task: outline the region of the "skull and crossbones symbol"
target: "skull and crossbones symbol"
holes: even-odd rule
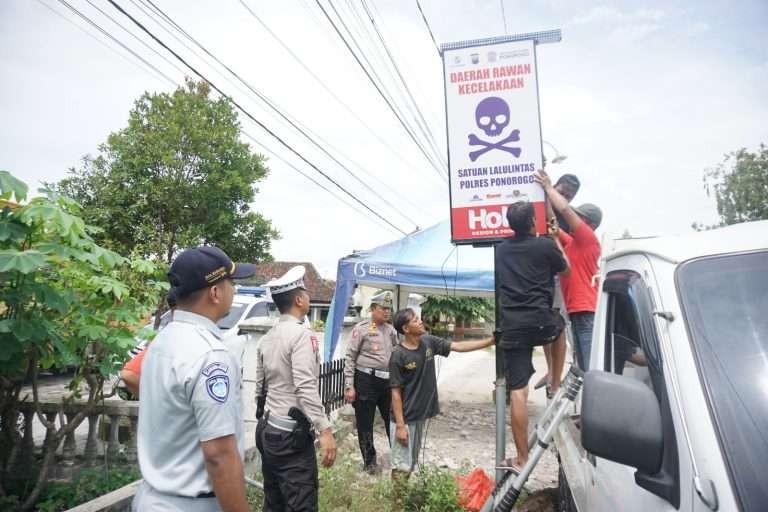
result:
[[[476,124],[487,136],[492,137],[500,135],[510,122],[510,110],[508,104],[500,97],[489,97],[483,99],[476,107],[475,116]],[[519,158],[522,148],[505,145],[511,142],[520,140],[519,130],[515,129],[507,137],[497,142],[492,142],[481,139],[474,134],[469,134],[468,141],[471,146],[483,146],[483,148],[470,152],[469,157],[472,162],[476,161],[478,157],[494,149],[507,152]]]

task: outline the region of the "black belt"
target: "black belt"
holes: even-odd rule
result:
[[[197,494],[196,498],[215,498],[216,496],[215,492],[211,491],[211,492]]]

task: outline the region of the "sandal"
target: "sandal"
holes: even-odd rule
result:
[[[500,465],[495,468],[498,469],[509,471],[515,474],[515,475],[519,475],[522,470],[523,469],[513,464],[513,458],[509,457],[501,461]]]

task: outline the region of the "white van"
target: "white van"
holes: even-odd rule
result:
[[[560,510],[585,512],[646,511],[768,510],[768,221],[760,221],[677,237],[617,241],[603,251],[600,288],[590,362],[577,412],[560,425],[555,440],[560,462]]]

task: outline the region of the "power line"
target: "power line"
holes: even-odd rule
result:
[[[242,5],[250,14],[280,45],[310,76],[341,106],[364,127],[385,147],[399,160],[414,170],[417,170],[412,163],[403,158],[401,154],[398,152],[369,125],[345,102],[316,74],[296,54],[247,4],[244,0],[239,0]],[[306,9],[310,9],[307,5],[303,4]],[[310,14],[314,17],[314,13],[310,10]]]
[[[418,141],[413,133],[391,103],[349,44],[319,0],[316,0],[317,5],[319,6],[326,18],[332,26],[337,34],[371,82],[397,118],[410,137],[433,167],[442,180],[447,181],[445,174],[434,163],[423,147]],[[333,9],[333,4],[330,5]]]
[[[139,37],[129,30],[123,25],[95,4],[90,0],[84,0],[100,13],[135,39],[144,46],[162,59],[184,76],[184,71],[171,61]]]
[[[301,126],[287,115],[265,95],[257,89],[226,64],[224,63],[157,6],[152,0],[144,0],[150,5],[168,22],[200,49],[240,82],[254,94],[274,112],[301,134],[322,152],[330,158],[354,179],[364,187],[368,188],[370,186],[365,182],[332,154],[321,144],[313,137],[309,134],[305,128]],[[403,214],[398,208],[384,197],[377,196],[379,200],[388,206],[396,213],[407,221],[416,226],[419,225],[408,217]],[[328,142],[322,141],[326,145],[331,146]]]
[[[419,0],[416,0],[416,4],[433,43],[438,55],[443,56],[436,41],[428,21],[420,4]]]
[[[394,231],[386,224],[381,223],[380,218],[376,217],[371,218],[369,213],[361,210],[357,207],[336,194],[331,190],[301,170],[289,161],[275,152],[259,141],[253,136],[253,135],[243,130],[241,132],[253,142],[301,175],[325,191],[338,200],[359,213],[369,216],[370,219],[381,224],[385,228],[396,234],[398,233]]]
[[[405,114],[401,109],[396,100],[394,95],[390,92],[381,76],[380,76],[371,60],[369,60],[363,47],[356,38],[353,32],[332,2],[328,3],[346,32],[347,32],[352,43],[357,49],[359,54],[368,66],[368,68],[376,79],[381,87],[397,110],[401,119],[405,118]],[[441,153],[434,144],[430,144],[429,136],[419,122],[415,113],[408,100],[399,88],[397,88],[400,96],[412,116],[416,126],[426,140],[431,149],[435,154],[430,156],[430,161],[434,166],[437,161],[437,168],[447,168],[447,163],[441,160]],[[370,35],[367,31],[364,23],[360,22],[363,37],[367,37],[373,41]],[[359,18],[356,11],[352,9],[353,16]],[[377,53],[379,53],[375,40],[373,45]],[[387,69],[386,62],[383,69]],[[423,149],[423,144],[419,146]]]
[[[352,43],[357,49],[359,54],[367,64],[369,69],[378,82],[379,85],[389,97],[390,100],[399,113],[399,119],[404,119],[404,115],[394,98],[394,95],[390,93],[385,84],[385,82],[376,70],[376,68],[368,58],[362,46],[357,40],[353,32],[332,2],[328,3],[335,14],[345,31],[347,32]],[[433,166],[437,169],[446,169],[447,165],[440,161],[439,150],[436,152],[437,160],[432,159],[434,155],[428,157]],[[406,107],[410,109],[417,127],[429,144],[428,137],[419,123],[406,98],[405,101]],[[363,35],[370,37],[363,26]],[[423,145],[419,143],[420,150],[425,151]],[[358,15],[353,9],[353,15]],[[405,97],[401,94],[401,100]],[[434,147],[429,148],[434,151]],[[435,165],[434,161],[437,161],[437,165]]]
[[[377,216],[373,216],[368,212],[360,209],[355,205],[347,201],[342,197],[334,193],[333,191],[304,172],[287,160],[268,148],[251,134],[245,130],[241,130],[241,133],[265,150],[313,183],[347,206],[361,214],[368,217],[372,221],[380,223],[385,228],[397,234],[389,225],[385,223]],[[108,45],[102,40],[88,32],[71,20],[51,7],[47,5],[41,0],[37,0],[40,4],[90,37],[99,44],[105,47],[142,71],[152,74],[157,72],[145,64],[144,67],[126,57],[116,49]],[[81,17],[98,28],[97,24],[81,13]],[[174,86],[178,87],[181,85],[168,77],[164,77]]]
[[[202,80],[224,97],[231,101],[234,106],[255,123],[290,151],[350,197],[356,202],[399,232],[405,235],[406,233],[352,194],[305,157],[268,127],[254,116],[231,97],[223,92],[220,88],[168,46],[129,13],[122,8],[115,0],[108,0],[118,11],[129,19],[138,27],[189,69]]]
[[[435,138],[426,120],[403,75],[378,26],[367,4],[366,0],[362,0],[363,7],[370,20],[376,34],[383,47],[407,94],[413,104],[424,127],[428,133],[428,140],[432,145],[433,149],[441,158],[441,162],[447,166],[447,162],[442,159],[442,154],[437,146]]]
[[[57,0],[68,9],[111,40],[127,51],[169,82],[175,85],[175,81],[141,56],[134,51],[109,33],[67,2],[64,0]]]
[[[143,68],[137,63],[129,58],[118,50],[107,44],[104,40],[100,39],[72,20],[45,3],[43,0],[35,0],[41,5],[57,16],[70,24],[101,45],[114,53],[136,68],[150,73],[156,78],[164,79],[164,76],[159,75],[151,69]],[[172,84],[175,83],[171,81]]]

